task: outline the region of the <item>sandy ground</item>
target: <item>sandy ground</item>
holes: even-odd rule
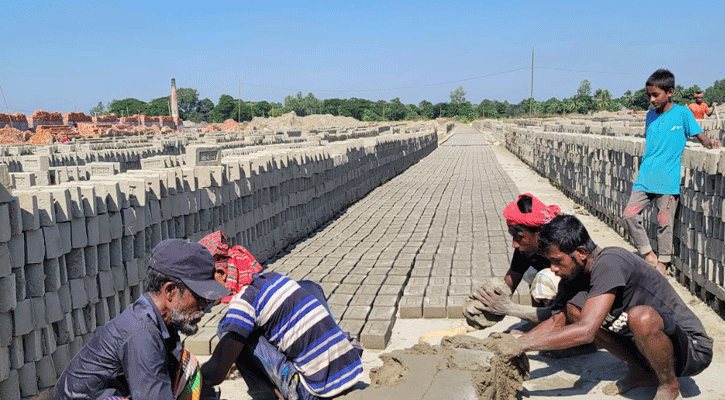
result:
[[[518,397],[524,399],[548,399],[552,397],[561,397],[574,400],[621,399],[651,399],[655,392],[654,388],[642,388],[630,391],[623,396],[612,397],[603,394],[602,389],[605,385],[623,376],[626,370],[624,365],[603,349],[596,353],[560,359],[545,358],[536,352],[529,353],[531,379],[524,383],[524,389]],[[520,191],[533,193],[544,202],[558,204],[565,213],[575,213],[585,224],[596,243],[601,246],[619,246],[635,250],[602,222],[593,217],[549,183],[547,179],[539,176],[503,147],[495,146],[495,152],[499,161],[517,184]],[[671,277],[671,282],[680,295],[701,319],[709,334],[715,341],[715,352],[711,366],[696,377],[680,379],[682,398],[713,400],[725,398],[725,392],[720,385],[720,375],[725,373],[725,351],[720,345],[725,337],[725,322],[705,304],[691,294]],[[369,384],[369,370],[382,364],[379,355],[395,350],[409,348],[418,343],[422,335],[429,344],[436,345],[447,332],[466,326],[463,319],[397,319],[389,345],[385,351],[366,350],[363,356],[365,384]],[[259,399],[276,399],[267,388],[259,387],[252,389],[238,374],[220,385],[222,399],[236,400]],[[517,318],[507,317],[489,329],[469,333],[475,337],[485,338],[492,332],[502,332],[520,323]],[[456,394],[440,398],[457,399]],[[208,357],[198,357],[202,363]]]

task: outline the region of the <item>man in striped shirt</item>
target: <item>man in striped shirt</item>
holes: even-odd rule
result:
[[[228,310],[219,325],[218,332],[220,339],[211,358],[201,367],[205,385],[216,385],[222,382],[234,362],[246,366],[239,371],[249,369],[250,362],[255,370],[261,369],[277,389],[278,395],[286,399],[305,399],[332,398],[348,390],[360,380],[363,370],[361,359],[362,349],[356,341],[336,323],[328,307],[320,286],[310,281],[297,282],[279,273],[270,272],[255,275],[253,281],[231,299]]]

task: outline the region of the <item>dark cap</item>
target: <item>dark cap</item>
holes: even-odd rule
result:
[[[214,259],[206,247],[197,242],[191,242],[180,239],[166,239],[158,244],[153,250],[149,267],[166,275],[178,278],[197,295],[208,300],[218,300],[233,293],[217,281],[214,276]]]

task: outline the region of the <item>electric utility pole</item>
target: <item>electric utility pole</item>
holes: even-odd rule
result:
[[[534,81],[534,48],[532,45],[532,54],[531,75],[531,86],[530,97],[529,102],[530,107],[529,115],[531,120],[532,116],[533,97]]]

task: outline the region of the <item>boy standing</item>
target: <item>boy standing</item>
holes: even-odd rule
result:
[[[666,264],[670,263],[673,252],[672,244],[674,217],[679,199],[681,170],[681,158],[688,137],[695,136],[706,149],[720,148],[720,142],[716,139],[708,139],[688,108],[673,103],[672,98],[675,85],[674,75],[669,70],[659,69],[646,80],[646,90],[649,101],[655,107],[646,114],[646,147],[637,179],[632,188],[632,192],[624,211],[623,216],[635,246],[649,264],[656,268],[662,274],[666,273]],[[643,224],[642,209],[654,200],[658,209],[657,219],[659,227],[657,237],[659,257],[652,248]]]
[[[707,104],[703,102],[703,92],[698,92],[694,94],[695,103],[688,104],[688,107],[692,112],[696,120],[697,119],[704,119],[704,115],[711,116],[717,104],[714,101],[712,105],[714,107],[710,109]]]

